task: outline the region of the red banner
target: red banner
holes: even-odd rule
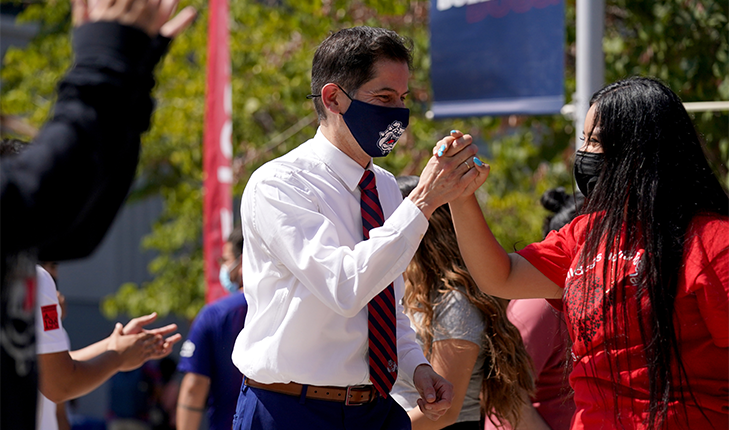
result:
[[[231,139],[232,135],[231,113],[232,109],[230,79],[230,67],[228,15],[228,0],[209,0],[209,14],[206,104],[205,111],[203,159],[204,194],[203,211],[203,248],[207,304],[227,294],[219,282],[219,272],[223,245],[232,229],[232,197],[231,193],[232,175],[231,165],[232,151]]]

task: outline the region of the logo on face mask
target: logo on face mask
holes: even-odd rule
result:
[[[379,132],[380,138],[377,143],[378,148],[384,153],[386,154],[392,151],[397,142],[404,132],[405,128],[400,121],[395,121],[390,124],[384,132]]]

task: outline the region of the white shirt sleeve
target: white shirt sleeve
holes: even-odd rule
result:
[[[58,301],[55,284],[51,275],[40,266],[36,266],[37,278],[36,315],[36,348],[37,354],[47,354],[69,350],[69,343],[61,322],[61,309]]]
[[[353,317],[366,306],[370,300],[401,275],[418,246],[419,236],[427,227],[427,221],[420,210],[409,201],[401,204],[383,226],[371,231],[369,240],[361,241],[352,247],[344,246],[332,221],[318,211],[316,198],[309,193],[305,185],[297,182],[295,175],[285,179],[274,177],[265,179],[256,184],[252,198],[252,226],[273,255],[309,290],[322,302],[335,312],[346,317]],[[409,234],[402,232],[410,230]]]
[[[409,379],[413,378],[415,368],[421,364],[430,364],[425,357],[421,347],[416,340],[416,335],[412,327],[409,319],[405,314],[402,304],[398,301],[397,306],[397,335],[398,351],[399,373],[403,373],[407,375]]]

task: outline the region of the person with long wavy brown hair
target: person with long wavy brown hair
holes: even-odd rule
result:
[[[405,281],[404,307],[414,327],[425,354],[435,370],[454,385],[454,399],[450,410],[436,422],[425,419],[414,403],[419,394],[405,376],[398,379],[391,394],[409,413],[413,429],[483,429],[481,422],[484,410],[501,422],[509,422],[514,428],[547,429],[546,425],[527,400],[534,388],[530,359],[517,328],[508,321],[506,314],[507,301],[481,293],[467,270],[459,251],[456,237],[448,207],[444,205],[433,211],[428,229],[404,275]],[[418,176],[397,177],[402,194],[406,197],[418,182]]]

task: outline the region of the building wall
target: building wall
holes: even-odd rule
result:
[[[104,297],[115,293],[119,286],[127,282],[141,283],[151,279],[146,267],[155,255],[151,252],[142,250],[140,245],[143,237],[151,231],[151,225],[159,216],[162,210],[162,202],[160,198],[153,198],[126,205],[118,215],[111,228],[97,250],[89,258],[58,264],[58,288],[66,297],[68,315],[63,323],[70,338],[72,349],[78,349],[107,337],[112,331],[116,321],[127,323],[129,316],[119,316],[117,320],[108,320],[101,314],[100,305]],[[123,399],[112,399],[110,395],[111,382],[107,382],[96,390],[78,399],[75,403],[76,413],[96,418],[105,418],[111,401],[123,401]],[[186,339],[189,328],[187,321],[172,316],[168,316],[155,322],[152,326],[157,327],[173,322],[178,324],[178,330]],[[178,359],[181,342],[178,342],[172,354],[172,358]]]

